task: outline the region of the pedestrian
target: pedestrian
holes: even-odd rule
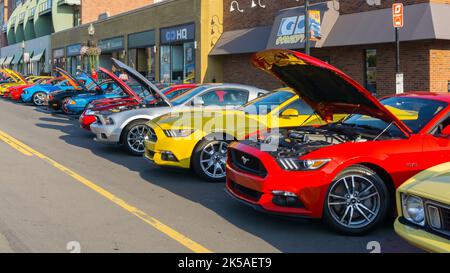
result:
[[[129,79],[128,75],[123,71],[125,70],[121,70],[121,72],[119,76],[119,80],[120,79],[123,81],[128,81]]]

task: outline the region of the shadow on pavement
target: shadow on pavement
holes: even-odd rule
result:
[[[78,127],[77,121],[66,118],[52,116],[48,118],[41,118],[42,123],[36,125],[42,128],[58,130],[65,134],[60,138],[68,144],[89,150],[95,155],[109,160],[139,174],[147,182],[165,189],[177,195],[199,204],[213,211],[235,226],[263,240],[283,252],[341,252],[345,251],[358,252],[370,252],[366,248],[367,244],[372,241],[380,242],[382,252],[420,252],[400,239],[394,232],[391,223],[387,223],[375,232],[365,237],[352,237],[339,235],[330,230],[322,222],[315,220],[294,220],[263,214],[243,205],[229,197],[224,190],[224,184],[214,184],[203,181],[195,176],[192,171],[186,170],[162,168],[148,164],[143,158],[129,155],[117,146],[110,146],[94,143],[92,134]]]

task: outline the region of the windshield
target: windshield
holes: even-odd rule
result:
[[[412,133],[418,133],[440,112],[449,104],[444,102],[433,100],[416,98],[400,97],[393,97],[382,100],[381,103],[411,129]],[[381,132],[387,128],[389,124],[382,120],[367,116],[361,115],[353,115],[343,122],[345,124],[362,127],[372,128]],[[391,126],[385,131],[392,136],[397,136],[402,135],[401,131],[395,126]]]
[[[210,87],[211,86],[205,85],[204,86],[198,87],[190,90],[181,95],[176,97],[175,99],[171,101],[173,105],[180,105],[185,103],[195,96],[199,94]]]
[[[245,106],[243,107],[243,111],[249,114],[260,115],[264,115],[268,114],[283,103],[296,95],[291,92],[283,91],[278,91],[276,92],[267,94],[257,99],[250,102]]]

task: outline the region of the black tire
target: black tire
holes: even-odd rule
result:
[[[128,139],[133,132],[133,131],[137,129],[141,126],[143,127],[148,121],[149,120],[137,120],[130,122],[124,129],[121,136],[121,143],[123,148],[129,153],[136,156],[141,156],[143,155],[145,151],[145,147],[141,146],[138,148],[142,147],[144,149],[136,149],[136,147],[133,147],[128,140]]]
[[[40,103],[37,102],[42,100],[38,99],[41,96],[45,96],[47,95],[43,92],[35,92],[37,93],[33,94],[32,99],[32,103],[36,106],[42,106],[44,105],[44,101],[43,101]]]
[[[71,113],[70,112],[67,108],[68,101],[70,98],[71,97],[66,97],[62,99],[60,104],[60,108],[63,113],[67,115]]]
[[[367,167],[360,165],[354,165],[344,170],[334,179],[329,188],[325,197],[324,206],[324,221],[332,228],[338,232],[346,235],[357,236],[363,235],[369,233],[379,226],[385,219],[389,208],[390,200],[390,195],[385,183],[377,173]]]
[[[218,183],[225,182],[226,178],[225,167],[226,169],[226,147],[222,146],[225,152],[225,164],[220,164],[221,160],[217,159],[219,164],[223,166],[221,172],[221,174],[223,170],[223,175],[215,177],[210,175],[205,171],[205,167],[202,167],[202,153],[204,154],[205,148],[213,146],[220,149],[220,144],[222,143],[227,146],[232,141],[224,140],[220,137],[215,137],[209,138],[203,140],[198,144],[193,152],[191,159],[191,165],[196,174],[200,177],[206,181],[214,183]],[[222,152],[219,156],[223,156]],[[212,167],[216,168],[213,165]]]

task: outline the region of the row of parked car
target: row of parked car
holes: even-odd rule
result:
[[[128,80],[124,81],[106,69],[100,68],[101,80],[94,79],[84,72],[74,76],[58,68],[58,78],[25,79],[13,70],[2,70],[3,74],[9,76],[10,82],[0,84],[0,95],[39,106],[46,105],[54,111],[79,115],[80,127],[92,132],[96,142],[121,145],[129,154],[143,156],[147,161],[160,166],[190,169],[207,182],[226,182],[227,193],[235,199],[260,211],[278,215],[322,219],[338,232],[350,235],[361,235],[372,231],[385,221],[397,216],[395,228],[399,235],[412,243],[429,251],[450,252],[450,147],[450,94],[419,92],[390,96],[378,100],[368,91],[341,71],[324,62],[297,52],[285,50],[269,50],[255,54],[252,64],[282,81],[288,87],[269,92],[255,87],[237,84],[186,84],[163,87],[155,85],[139,73],[118,60],[113,60],[114,67],[127,75]],[[13,84],[15,79],[21,79],[21,83]]]

